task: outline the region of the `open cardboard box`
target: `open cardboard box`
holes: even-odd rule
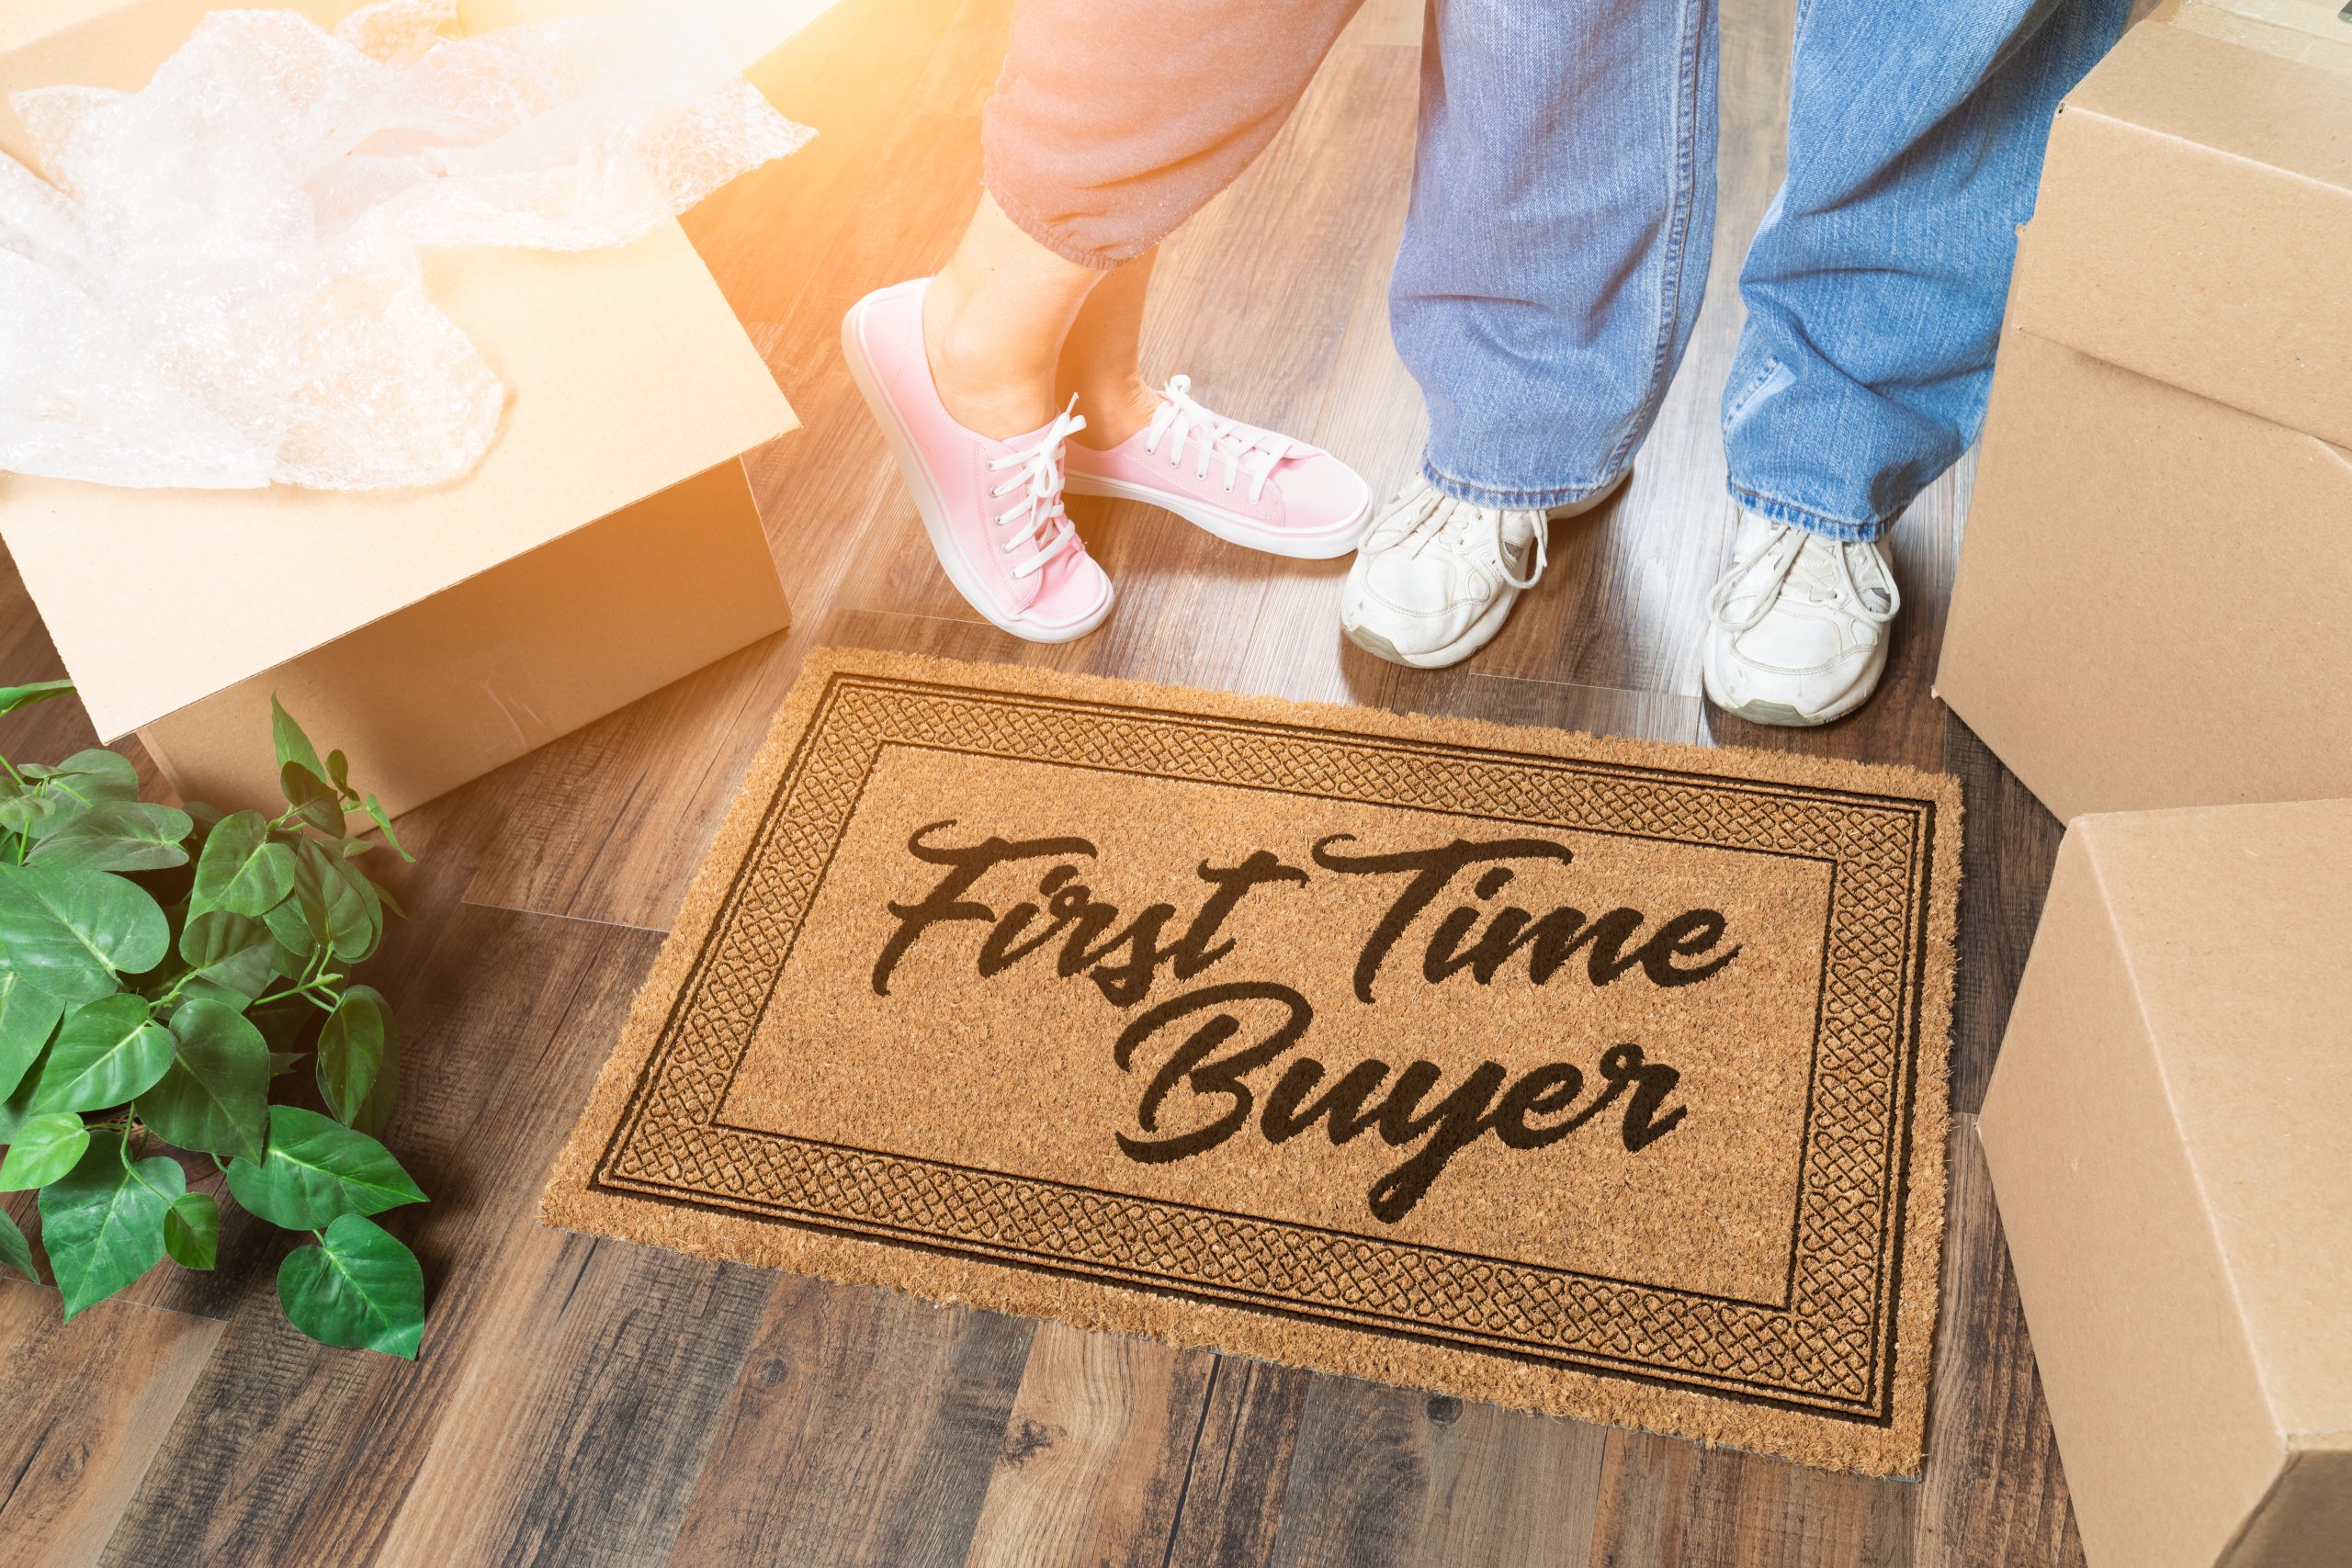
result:
[[[0,474],[0,531],[103,739],[136,731],[180,795],[231,809],[276,798],[268,705],[274,692],[323,746],[337,746],[392,812],[425,801],[786,625],[789,612],[738,455],[795,427],[791,409],[684,236],[673,223],[617,250],[561,254],[483,249],[428,254],[428,292],[480,347],[510,391],[498,440],[474,473],[448,486],[399,491],[140,491]],[[0,0],[0,92],[58,81],[135,88],[184,40],[207,6],[176,1]],[[0,107],[0,150],[26,156],[22,127]],[[317,0],[301,7],[330,25],[353,5]]]
[[[2091,1568],[2341,1568],[2352,1560],[2352,974],[2343,943],[2352,926],[2352,800],[2082,817],[2068,831],[1978,1124],[2086,1554]]]
[[[2024,230],[1937,682],[1938,693],[2055,814],[2341,795],[2352,786],[2352,24],[2319,0],[2178,1],[2133,30],[2070,95],[2057,116],[2034,218]]]

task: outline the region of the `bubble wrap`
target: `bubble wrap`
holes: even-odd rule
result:
[[[456,0],[388,0],[355,13],[332,32],[290,11],[214,12],[137,94],[64,85],[13,95],[46,180],[0,154],[0,469],[128,486],[380,488],[441,483],[469,472],[494,439],[505,390],[471,342],[424,293],[419,248],[475,245],[572,250],[617,245],[643,234],[745,170],[798,149],[813,132],[781,117],[745,82],[718,36],[699,24],[628,17],[582,17],[512,27],[461,39],[445,35]]]

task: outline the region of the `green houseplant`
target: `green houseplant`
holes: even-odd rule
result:
[[[179,1150],[218,1170],[230,1200],[271,1224],[311,1236],[283,1260],[277,1285],[288,1320],[321,1342],[415,1357],[424,1320],[422,1273],[413,1254],[369,1216],[426,1197],[376,1136],[398,1091],[398,1037],[383,997],[347,976],[374,952],[398,903],[354,863],[375,842],[346,832],[346,811],[366,811],[391,852],[408,860],[378,801],[351,788],[341,751],[323,757],[274,701],[274,739],[288,809],[277,816],[141,803],[132,764],[112,750],[90,750],[53,765],[0,763],[0,1191],[37,1190],[41,1240],[68,1318],[130,1285],[166,1258],[189,1269],[214,1267],[220,1200],[190,1187]],[[30,1243],[15,1220],[0,1210],[0,1264],[40,1281]],[[55,682],[0,689],[0,716],[73,689]],[[307,1065],[325,1114],[272,1096]]]

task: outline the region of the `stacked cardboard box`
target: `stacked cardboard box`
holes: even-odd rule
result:
[[[227,808],[266,804],[277,795],[268,719],[273,693],[396,812],[452,788],[786,625],[788,609],[739,456],[795,425],[785,398],[681,231],[670,224],[629,246],[594,252],[449,251],[427,256],[428,292],[481,350],[510,391],[498,440],[473,474],[439,489],[377,492],[138,491],[0,474],[0,531],[103,739],[136,731],[180,794]],[[184,0],[0,0],[0,93],[61,82],[135,89],[186,39],[205,6]],[[0,98],[0,150],[23,159],[28,139]],[[310,0],[300,8],[331,24],[356,0]]]
[[[2086,1553],[2093,1568],[2346,1568],[2352,1558],[2352,1055],[2342,933],[2352,921],[2352,41],[2335,0],[2172,0],[2070,94],[2056,120],[2034,218],[2024,231],[1938,683],[1939,693],[2069,829],[1980,1125]]]
[[[2136,27],[2066,100],[2053,129],[2041,190],[2020,252],[1937,684],[1939,693],[2055,814],[2328,796],[2352,793],[2352,28],[2325,0],[2191,0]]]
[[[2352,1022],[2344,1007],[2352,914],[2352,801],[2086,816],[2070,828],[1979,1124],[2087,1562],[2095,1568],[2339,1568],[2352,1562]]]

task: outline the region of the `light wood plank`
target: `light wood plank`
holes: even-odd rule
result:
[[[531,1548],[534,1504],[568,1506],[582,1530],[571,1551],[594,1535],[614,1554],[665,1551],[678,1515],[650,1495],[692,1490],[697,1401],[707,1409],[736,1376],[767,1278],[680,1258],[619,1254],[603,1269],[561,1266],[564,1239],[536,1228],[536,1194],[657,943],[650,934],[472,908],[447,919],[429,963],[390,998],[404,1025],[406,1094],[384,1137],[434,1200],[385,1219],[418,1252],[428,1277],[428,1326],[417,1363],[318,1347],[284,1324],[264,1269],[249,1280],[217,1351],[107,1548],[113,1564],[212,1561],[356,1563],[374,1561],[404,1509],[441,1506],[418,1485],[429,1458],[507,1486],[508,1506],[488,1509],[473,1495],[474,1528],[504,1529],[491,1556]],[[467,1400],[487,1377],[497,1419]],[[560,1453],[573,1472],[552,1482],[537,1467]],[[635,1369],[665,1392],[650,1401],[626,1374]],[[670,1317],[661,1329],[639,1314]]]
[[[1216,1355],[1048,1322],[1038,1326],[967,1560],[973,1568],[1163,1568],[1202,1428]]]
[[[96,1562],[116,1517],[135,1491],[223,1330],[219,1321],[117,1301],[103,1303],[63,1324],[55,1291],[0,1282],[0,1343],[9,1348],[0,1361],[0,1561],[23,1568],[83,1568]]]

